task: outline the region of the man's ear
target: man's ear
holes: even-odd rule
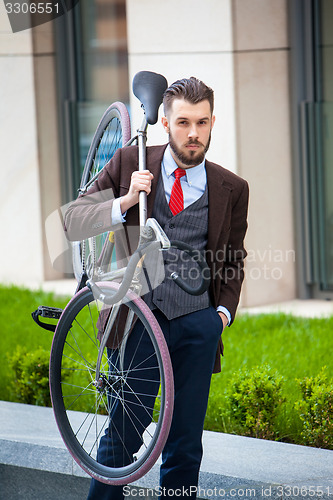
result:
[[[168,120],[166,116],[163,116],[161,119],[162,124],[166,133],[169,133],[169,125]]]
[[[215,115],[212,115],[211,126],[212,129],[215,123]]]

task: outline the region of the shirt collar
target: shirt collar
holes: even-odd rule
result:
[[[168,178],[171,176],[178,167],[178,166],[172,156],[171,151],[170,145],[168,145],[164,153],[162,164],[164,168],[166,174]],[[205,173],[205,158],[202,163],[194,167],[186,169],[186,179],[189,185],[195,184],[196,180],[200,177]]]

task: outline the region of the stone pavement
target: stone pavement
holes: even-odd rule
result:
[[[271,313],[276,313],[280,312],[297,316],[311,318],[318,318],[332,316],[333,314],[333,301],[329,300],[318,300],[314,299],[306,300],[295,299],[289,301],[273,304],[248,308],[241,308],[239,312],[244,313],[254,314]]]
[[[204,456],[200,476],[198,497],[214,500],[224,498],[244,498],[333,499],[333,451],[326,450],[205,431],[203,439],[204,445]],[[51,408],[39,407],[1,401],[0,406],[0,500],[85,500],[89,486],[89,478],[73,460],[64,445],[58,431]],[[158,494],[158,464],[147,475],[136,483],[129,486],[127,491],[129,499],[139,497],[152,498],[153,494]]]

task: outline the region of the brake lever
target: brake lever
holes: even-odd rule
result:
[[[160,242],[161,244],[161,250],[165,250],[170,248],[171,244],[169,239],[156,219],[152,218],[148,218],[146,222],[146,227],[151,228],[154,232],[156,240]]]

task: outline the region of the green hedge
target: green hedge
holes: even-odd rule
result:
[[[276,425],[277,415],[281,405],[286,401],[282,394],[282,377],[274,374],[269,366],[258,367],[251,371],[247,370],[240,370],[234,377],[231,386],[228,388],[226,396],[226,407],[227,413],[239,428],[241,434],[247,436],[264,439],[277,439],[279,435]]]
[[[304,444],[317,447],[333,449],[333,381],[328,379],[325,366],[316,377],[307,377],[299,381],[302,393],[303,399],[295,403],[295,407],[300,417],[302,424],[301,438]]]

